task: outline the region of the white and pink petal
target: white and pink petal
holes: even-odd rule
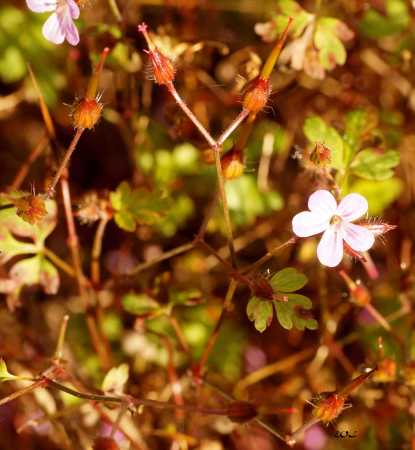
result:
[[[367,212],[368,208],[368,203],[366,199],[361,195],[356,193],[352,193],[345,196],[341,201],[337,209],[337,214],[341,216],[344,221],[350,222],[355,220],[363,216]]]
[[[292,228],[295,235],[299,237],[307,237],[315,235],[321,233],[329,227],[329,219],[326,217],[316,213],[308,211],[304,211],[295,215],[292,220]]]
[[[375,241],[375,237],[373,233],[365,227],[351,223],[343,222],[342,226],[343,230],[343,238],[348,245],[355,251],[359,252],[363,252],[369,250],[373,245]]]
[[[335,227],[331,226],[324,233],[318,245],[317,250],[317,256],[320,262],[324,265],[330,267],[335,267],[341,263],[343,256],[343,238],[342,231],[341,227]]]
[[[49,17],[44,24],[42,30],[43,35],[46,39],[55,44],[60,44],[64,42],[65,36],[64,30],[63,30],[57,13],[52,13]]]
[[[308,208],[313,212],[321,215],[327,218],[330,218],[336,213],[337,205],[336,199],[334,197],[329,191],[325,190],[318,190],[311,194],[308,201]]]

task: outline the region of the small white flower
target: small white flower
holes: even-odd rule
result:
[[[55,44],[62,44],[66,38],[67,42],[75,47],[79,42],[79,34],[73,20],[78,18],[80,13],[79,8],[74,0],[25,0],[29,9],[36,13],[53,12],[43,25],[42,32],[46,39]]]
[[[324,232],[317,249],[317,255],[320,262],[324,265],[330,267],[334,267],[341,263],[343,256],[343,240],[352,249],[357,252],[363,252],[368,250],[373,246],[375,239],[375,234],[366,227],[351,223],[363,216],[368,211],[368,204],[366,199],[358,193],[352,193],[343,198],[338,206],[333,194],[326,190],[318,190],[309,197],[308,204],[309,211],[303,211],[293,217],[292,226],[294,234],[300,237],[308,237]]]

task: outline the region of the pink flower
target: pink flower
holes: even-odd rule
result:
[[[78,19],[80,12],[78,6],[74,0],[26,0],[28,8],[34,12],[40,13],[47,12],[53,12],[43,25],[42,32],[46,39],[55,44],[62,44],[66,38],[68,43],[75,46],[79,43],[79,33],[72,19]]]
[[[333,194],[326,190],[318,190],[309,197],[308,204],[309,211],[303,211],[293,217],[292,224],[294,234],[300,237],[308,237],[324,232],[317,249],[317,255],[320,262],[324,265],[330,267],[335,267],[340,263],[343,257],[343,240],[354,252],[363,252],[368,250],[373,246],[375,239],[375,234],[370,230],[365,227],[351,223],[367,213],[368,208],[368,204],[366,199],[358,193],[352,193],[343,198],[338,206]]]

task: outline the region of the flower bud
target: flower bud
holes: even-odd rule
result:
[[[250,112],[252,114],[256,114],[260,112],[266,105],[271,91],[270,86],[269,80],[261,77],[259,77],[252,82],[252,86],[245,95],[243,99],[243,108]]]
[[[244,169],[243,156],[241,150],[233,149],[227,153],[223,157],[222,155],[221,161],[223,172],[225,179],[229,180],[234,179],[240,177],[243,173]]]
[[[411,361],[404,367],[403,371],[403,375],[404,381],[406,385],[411,387],[415,387],[415,360],[412,361]]]
[[[144,51],[148,54],[151,65],[152,71],[152,77],[157,84],[162,85],[171,85],[174,80],[175,76],[175,70],[172,61],[167,57],[160,52],[154,44],[149,35],[147,29],[147,25],[143,23],[138,26],[138,30],[144,37],[147,43],[149,50]]]
[[[327,398],[320,401],[313,411],[313,415],[324,423],[328,423],[332,421],[338,417],[344,408],[345,398],[344,396],[335,393],[328,396]]]
[[[233,401],[228,407],[228,416],[233,422],[242,423],[247,422],[253,419],[258,415],[256,407],[252,404],[248,402],[240,401]]]
[[[72,109],[72,120],[73,124],[76,129],[92,129],[96,124],[100,118],[103,107],[104,106],[95,99],[89,99],[85,98],[75,104]]]
[[[113,439],[108,437],[99,437],[95,439],[93,446],[93,450],[117,450],[120,448],[119,447]]]
[[[386,383],[395,381],[396,377],[397,366],[395,361],[390,358],[386,357],[379,361],[377,365],[377,370],[373,376],[373,381],[379,383]]]
[[[12,199],[13,204],[15,205],[17,210],[16,214],[24,220],[32,225],[40,221],[46,216],[47,212],[44,200],[41,196],[31,195],[26,195],[19,198]]]
[[[320,143],[316,143],[316,144],[315,148],[311,151],[309,158],[311,163],[317,168],[323,168],[329,166],[331,161],[331,152],[329,148],[324,145]]]

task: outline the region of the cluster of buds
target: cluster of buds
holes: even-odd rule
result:
[[[103,107],[103,105],[100,101],[100,96],[97,92],[99,79],[105,60],[109,53],[109,48],[105,48],[101,54],[100,59],[89,82],[85,97],[75,102],[71,109],[71,114],[73,125],[75,129],[92,129],[100,119]]]
[[[331,160],[331,150],[326,146],[321,143],[316,143],[315,147],[311,151],[308,156],[308,161],[311,168],[317,170],[324,169],[330,166]]]
[[[153,42],[149,35],[148,30],[147,24],[143,23],[138,26],[138,30],[144,37],[148,46],[148,50],[144,50],[148,55],[151,66],[152,72],[152,78],[156,83],[160,85],[164,85],[168,87],[172,86],[175,76],[175,70],[174,66],[172,62],[169,58],[162,54]]]

